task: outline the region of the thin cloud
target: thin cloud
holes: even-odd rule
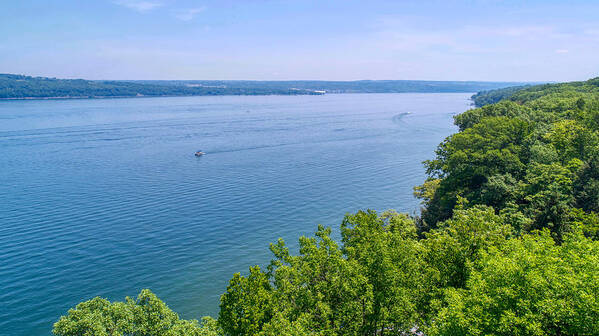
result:
[[[189,21],[193,19],[196,15],[204,11],[206,7],[200,7],[198,8],[194,8],[182,10],[178,10],[174,12],[174,16],[178,19],[184,21]]]
[[[121,6],[140,12],[145,12],[150,11],[156,8],[164,6],[161,2],[149,1],[126,0],[115,0],[114,3]]]
[[[559,49],[555,50],[555,53],[560,54],[564,54],[569,52],[569,50],[567,49]]]

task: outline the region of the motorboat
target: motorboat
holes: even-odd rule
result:
[[[200,150],[199,150],[195,152],[195,156],[198,157],[205,155],[206,153]]]

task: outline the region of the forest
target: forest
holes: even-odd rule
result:
[[[200,320],[182,320],[149,290],[143,290],[138,297],[114,302],[99,298],[83,302],[70,310],[54,324],[54,335],[392,335],[599,335],[599,77],[583,82],[538,85],[478,93],[473,98],[478,106],[454,117],[458,132],[446,138],[438,147],[433,158],[424,163],[428,177],[413,193],[422,200],[421,215],[415,216],[389,211],[362,210],[345,216],[340,224],[341,241],[331,238],[331,228],[319,226],[313,236],[299,238],[299,252],[293,254],[282,239],[271,244],[272,259],[266,267],[252,266],[247,272],[234,274],[220,300],[220,312],[216,318],[206,317]]]
[[[481,107],[485,105],[497,103],[498,102],[509,97],[516,92],[522,90],[529,86],[511,86],[505,88],[490,90],[481,91],[473,95],[471,99],[474,103],[475,107]]]
[[[295,89],[283,86],[266,88],[257,86],[251,87],[242,87],[191,85],[180,84],[176,85],[167,85],[163,83],[145,83],[137,81],[94,81],[79,79],[62,79],[5,74],[0,74],[0,99],[47,98],[100,98],[123,97],[158,96],[235,95],[290,95],[307,94],[318,95],[322,93],[304,89]]]
[[[202,81],[166,80],[155,80],[107,81],[75,79],[62,79],[6,74],[0,74],[0,99],[49,98],[100,98],[123,97],[158,96],[195,96],[218,95],[320,95],[326,93],[388,93],[411,92],[470,92],[495,89],[518,84],[519,83],[501,82],[417,81],[404,80],[346,81],[252,81],[232,80],[228,81],[206,80]]]

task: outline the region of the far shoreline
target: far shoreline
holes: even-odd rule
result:
[[[204,97],[233,96],[322,96],[326,93],[310,93],[308,94],[229,94],[207,95],[149,95],[127,96],[66,96],[44,97],[0,97],[0,101],[7,101],[30,100],[77,100],[110,99],[137,98],[150,98],[173,97]],[[408,91],[403,93],[409,93]]]
[[[441,92],[404,91],[406,92],[336,92],[312,94],[230,94],[208,95],[151,95],[129,96],[66,96],[44,97],[0,97],[0,101],[23,101],[46,100],[97,100],[120,99],[125,99],[129,98],[133,99],[154,98],[194,97],[236,97],[245,96],[243,97],[259,96],[263,97],[268,96],[279,96],[283,97],[288,96],[318,96],[348,94],[346,95],[365,94],[435,94],[475,94],[477,91],[463,91]]]

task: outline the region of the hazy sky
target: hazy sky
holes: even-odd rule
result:
[[[578,1],[552,0],[525,1],[477,0],[452,1],[298,0],[265,1],[255,0],[36,0],[1,0],[0,5],[0,72],[66,78],[109,79],[320,79],[327,80],[394,79],[526,81],[557,81],[582,80],[599,75],[599,0]]]

